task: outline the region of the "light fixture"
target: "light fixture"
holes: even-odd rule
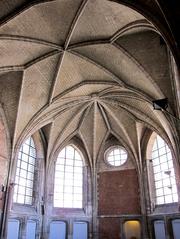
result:
[[[165,99],[161,99],[152,101],[154,110],[166,110],[168,106],[168,98],[163,98]]]
[[[180,121],[180,119],[173,115],[173,114],[166,110],[168,107],[168,98],[162,98],[164,99],[153,100],[152,102],[154,111],[155,110],[159,110],[165,112],[176,120],[179,121]]]

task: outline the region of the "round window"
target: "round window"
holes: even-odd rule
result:
[[[105,158],[106,161],[109,165],[117,167],[122,165],[123,164],[127,161],[127,155],[128,157],[126,150],[124,148],[117,146],[113,147],[111,147],[111,148],[107,150]]]

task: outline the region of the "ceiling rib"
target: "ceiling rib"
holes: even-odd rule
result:
[[[140,69],[142,73],[144,73],[146,77],[150,80],[152,84],[156,86],[156,90],[158,90],[158,92],[161,96],[163,98],[164,96],[162,92],[157,84],[153,79],[149,73],[145,70],[141,63],[124,48],[119,44],[115,43],[111,44],[116,47],[118,49],[125,55]]]
[[[50,159],[54,159],[54,154],[58,152],[56,151],[59,151],[59,146],[58,148],[59,144],[59,143],[60,142],[56,141],[54,142],[54,146],[50,153],[49,158]],[[65,139],[64,137],[63,144],[64,145],[66,145],[73,137],[77,135],[78,131],[77,133],[77,129],[76,129],[70,133]],[[58,139],[59,141],[59,138]]]
[[[82,103],[82,98],[80,101],[80,99],[78,100],[72,100],[72,101],[67,103],[62,106],[62,108],[58,107],[55,108],[57,109],[53,111],[55,112],[51,111],[50,112],[50,113],[54,113],[53,119],[54,119],[58,118],[60,114],[62,114],[67,111],[70,110],[71,110],[72,107],[75,107],[82,104],[89,104],[89,98],[88,100],[84,100]]]
[[[153,79],[150,74],[149,74],[135,57],[134,57],[125,49],[120,45],[116,43],[112,42],[112,43],[108,40],[98,40],[94,41],[91,41],[83,42],[76,44],[72,45],[68,50],[68,51],[77,53],[78,52],[72,50],[78,47],[81,47],[95,45],[111,44],[125,55],[126,55],[126,57],[136,65],[147,78],[151,81],[153,85],[156,85],[158,92],[163,99],[164,96],[162,92],[159,88],[157,84]],[[84,55],[80,54],[81,55],[84,57]],[[91,59],[90,59],[91,61],[93,60]]]
[[[101,103],[106,111],[109,112],[109,113],[115,121],[126,137],[126,138],[128,141],[129,145],[131,145],[133,150],[136,156],[136,152],[134,148],[133,144],[129,135],[126,130],[123,126],[120,121],[117,117],[107,105],[106,103],[106,106],[103,102]]]
[[[75,118],[76,117],[71,117],[71,118],[63,128],[59,134],[55,141],[58,142],[59,142],[59,141],[61,137],[64,132]],[[85,103],[79,110],[78,109],[75,115],[77,116],[78,114],[82,114],[84,110],[89,107],[90,103],[89,104]],[[76,131],[79,129],[77,128],[72,131]],[[54,144],[57,145],[57,143]],[[69,136],[68,134],[67,137]]]
[[[58,50],[53,50],[53,51],[46,53],[38,57],[23,65],[18,65],[6,66],[0,67],[0,72],[16,71],[23,71],[25,70],[34,64],[35,64],[47,58],[57,54],[60,53]]]
[[[106,81],[102,81],[98,80],[94,81],[93,82],[89,80],[84,80],[86,81],[83,81],[69,88],[55,97],[54,97],[53,101],[57,100],[62,97],[71,92],[72,91],[73,91],[81,87],[81,86],[88,85],[95,85],[93,84],[102,85],[100,84],[106,85],[119,86],[117,82]]]
[[[26,68],[22,65],[16,65],[12,66],[6,66],[0,67],[0,72],[7,72],[20,71],[24,71],[25,69]]]
[[[51,104],[53,99],[54,91],[55,93],[55,88],[57,83],[58,77],[60,73],[63,62],[63,60],[65,56],[65,52],[63,52],[60,57],[59,60],[56,70],[53,82],[52,83],[49,96],[49,104]]]
[[[3,40],[13,41],[17,41],[24,42],[33,43],[46,46],[53,48],[60,51],[64,51],[63,50],[62,46],[58,45],[54,43],[49,42],[42,39],[40,39],[29,37],[22,36],[10,35],[0,35],[0,41]]]
[[[94,65],[98,68],[100,69],[113,78],[120,86],[125,87],[126,85],[124,81],[122,80],[112,72],[105,67],[91,59],[85,56],[74,51],[67,51],[74,55]]]
[[[139,94],[138,95],[134,94],[130,94],[130,92],[123,92],[113,91],[115,92],[110,92],[109,96],[107,93],[108,93],[107,91],[106,95],[102,95],[100,96],[104,99],[110,99],[115,98],[113,99],[122,98],[133,99],[148,103],[152,104],[152,100],[151,102],[148,98],[146,98]]]
[[[79,135],[84,145],[85,149],[86,152],[88,156],[88,159],[90,166],[91,171],[93,167],[92,164],[91,155],[88,148],[86,141],[83,136],[81,132],[79,131],[78,130],[78,135]]]
[[[104,95],[109,93],[109,91],[111,95],[111,92],[115,91],[115,90],[114,86],[118,86],[117,85],[113,85],[113,83],[111,86],[105,89],[100,92],[99,91],[99,95],[98,93],[99,97],[103,97]],[[122,88],[118,87],[120,91],[120,89]],[[120,92],[119,90],[118,94]]]
[[[135,92],[138,94],[149,97],[149,100],[152,100],[150,96],[146,93],[146,94],[141,90],[135,87],[131,86],[126,83],[111,71],[105,67],[93,60],[86,56],[82,54],[80,54],[75,51],[69,50],[71,51],[67,51],[76,56],[77,56],[82,59],[94,65],[98,68],[102,70],[107,74],[112,77],[112,79],[120,85],[120,86]]]
[[[54,109],[47,111],[47,108],[49,108],[49,105],[44,106],[42,109],[41,109],[31,118],[26,127],[26,130],[23,131],[22,138],[29,134],[31,131],[32,133],[34,132],[45,125],[52,122],[61,114],[62,114],[68,110],[70,110],[72,106],[73,107],[77,106],[83,103],[81,102],[83,101],[71,101],[73,102],[69,102],[64,109],[62,108],[57,107]],[[89,101],[84,101],[84,103],[89,103]],[[43,114],[44,110],[46,113]]]
[[[67,50],[70,51],[71,51],[77,48],[87,46],[98,45],[105,44],[109,44],[111,43],[109,39],[95,39],[97,40],[86,41],[80,42],[70,45],[69,46]]]
[[[22,13],[37,5],[42,4],[49,2],[52,2],[56,0],[33,0],[35,1],[28,2],[25,4],[24,4],[17,9],[12,12],[14,13],[11,13],[6,16],[2,19],[0,21],[0,27],[4,25],[9,22]]]
[[[89,112],[93,103],[92,101],[85,110],[80,120],[78,127],[79,130],[80,128],[85,120],[85,119]]]
[[[149,29],[150,30],[156,31],[156,30],[150,23],[145,20],[139,20],[132,22],[128,24],[121,28],[110,37],[109,38],[101,39],[92,40],[88,41],[89,40],[82,42],[75,43],[73,44],[68,46],[68,50],[71,50],[75,48],[86,46],[92,45],[105,44],[110,44],[117,40],[121,35],[122,34],[131,29],[133,29],[139,27],[145,27]]]
[[[21,86],[19,94],[18,105],[17,110],[15,123],[14,134],[12,141],[12,142],[14,146],[15,138],[15,137],[17,133],[18,124],[18,120],[20,116],[20,107],[22,100],[22,98],[24,83],[25,80],[24,73],[23,71],[22,78]]]
[[[70,29],[67,36],[65,42],[64,47],[65,51],[67,49],[70,42],[72,36],[74,32],[77,25],[78,21],[80,18],[88,2],[88,0],[83,0],[74,18],[70,27]]]
[[[44,104],[40,110],[38,107],[31,117],[27,115],[27,125],[23,128],[23,124],[19,120],[17,129],[20,134],[19,138],[37,130],[46,122],[57,121],[63,117],[67,117],[62,128],[58,124],[57,127],[61,136],[60,141],[57,141],[53,149],[57,150],[58,146],[57,143],[62,143],[62,139],[69,140],[73,134],[81,134],[80,129],[83,123],[84,134],[86,135],[87,120],[90,115],[94,117],[89,121],[91,134],[90,138],[93,140],[93,147],[91,152],[94,156],[94,162],[99,150],[95,143],[102,144],[105,132],[112,132],[117,130],[119,138],[124,137],[123,141],[129,143],[128,147],[133,150],[136,148],[134,138],[131,138],[131,129],[134,130],[134,122],[142,122],[146,127],[150,127],[166,135],[164,123],[166,118],[158,112],[157,114],[150,109],[151,97],[149,94],[153,95],[153,87],[149,90],[143,87],[147,82],[156,88],[155,95],[160,95],[164,96],[161,91],[161,87],[157,88],[156,74],[153,80],[153,75],[142,61],[132,52],[128,48],[121,46],[121,42],[116,41],[127,33],[131,34],[148,31],[158,32],[147,20],[139,20],[128,23],[131,18],[130,9],[122,13],[126,15],[122,22],[113,16],[117,14],[119,6],[111,9],[112,11],[108,12],[106,7],[111,7],[109,0],[105,0],[105,8],[99,8],[100,12],[96,10],[96,0],[92,0],[94,6],[90,9],[88,4],[91,0],[78,0],[78,5],[71,16],[72,9],[66,7],[66,0],[21,0],[24,4],[18,7],[18,0],[17,1],[16,9],[12,11],[0,20],[0,26],[8,28],[12,21],[16,34],[21,34],[18,22],[19,17],[29,15],[32,10],[36,15],[37,19],[41,19],[51,26],[48,21],[51,14],[55,14],[52,23],[58,22],[57,19],[63,19],[58,15],[62,13],[53,2],[57,1],[63,8],[66,12],[66,16],[69,23],[61,26],[54,24],[53,37],[66,32],[63,44],[50,42],[42,39],[13,35],[0,35],[0,43],[4,62],[8,62],[7,48],[13,46],[13,65],[0,67],[0,72],[13,71],[23,71],[35,64],[47,58],[53,68],[48,67],[46,73],[54,73],[51,86],[47,85],[49,92],[42,91],[48,98],[48,103]],[[61,79],[59,76],[62,72],[68,75],[69,64],[64,72],[64,64],[69,63],[64,60],[69,53],[71,58],[72,67],[78,67],[73,71],[80,75],[81,71],[78,69],[84,66],[82,81],[77,84],[72,80],[72,86],[65,85],[67,82],[60,82],[60,88],[63,83],[66,89],[58,95],[56,95],[57,82]],[[95,14],[100,21],[99,14],[103,14],[112,26],[121,28],[109,37],[109,25],[104,27],[102,39],[90,40],[89,32],[86,32],[85,27],[89,26],[89,30],[95,34],[93,38],[98,37],[101,24],[99,21],[94,22],[98,25],[89,24]],[[131,63],[130,68],[125,69],[125,79],[121,70],[116,72],[121,61],[115,61],[112,65],[105,62],[111,61],[107,54],[106,48],[112,53],[116,52],[120,59],[124,59],[126,64]],[[20,59],[23,64],[18,66],[15,58],[21,50],[29,54],[32,60],[24,64],[24,57]],[[134,82],[128,80],[132,75],[126,74],[128,70],[132,71],[133,69],[137,70],[136,76],[142,77],[145,80],[141,82],[134,87]],[[25,99],[31,103],[32,96],[25,93],[29,90],[24,88],[21,94],[25,95]],[[38,90],[36,95],[33,96],[34,106],[38,105],[39,101]],[[81,30],[76,43],[71,42],[73,38],[79,29],[80,26]],[[102,47],[101,58],[93,54],[93,51],[98,51]],[[92,73],[89,81],[84,80],[91,69]],[[33,47],[37,48],[42,53],[31,53]],[[101,82],[98,77],[94,80],[94,76],[105,76]],[[44,6],[51,7],[50,11],[44,11]],[[55,134],[51,136],[56,141],[59,136]],[[33,24],[32,19],[27,19],[27,24]],[[24,35],[33,33],[23,28],[25,31]],[[46,34],[42,28],[41,37]],[[103,129],[98,131],[98,130],[101,122]],[[135,14],[132,19],[138,19]],[[83,36],[89,40],[83,41]],[[72,107],[76,113],[72,114]],[[129,121],[131,125],[125,124]],[[33,74],[36,69],[33,67]],[[11,5],[8,0],[7,5]],[[74,0],[69,0],[72,4]],[[98,4],[102,0],[97,0]],[[104,56],[107,61],[103,61]],[[90,87],[88,84],[94,84]],[[23,47],[18,49],[17,46]],[[4,25],[9,22],[10,24]]]
[[[98,105],[100,109],[102,115],[106,125],[109,131],[110,130],[111,130],[110,124],[104,109],[102,105],[99,103],[98,104]]]
[[[137,121],[144,121],[142,122],[150,125],[151,125],[155,128],[160,128],[160,127],[157,122],[142,111],[136,108],[131,108],[133,107],[128,104],[123,103],[116,100],[110,99],[108,100],[104,100],[102,101],[106,104],[113,104],[111,105],[115,106],[119,108],[122,108],[129,113],[130,113],[130,114],[132,118],[133,119]]]
[[[148,28],[146,29],[155,31],[157,30],[145,19],[140,19],[142,20],[137,20],[133,22],[129,23],[121,28],[113,34],[113,35],[110,39],[110,41],[111,43],[115,41],[119,38],[121,37],[121,35],[130,30],[141,27],[144,28]]]
[[[50,57],[60,53],[58,50],[55,50],[51,51],[40,56],[30,61],[24,65],[25,69],[26,69],[37,63],[46,59]]]
[[[126,111],[128,112],[126,113],[129,113],[131,117],[131,119],[135,121],[135,120],[139,120],[138,119],[135,115],[134,112],[129,111],[128,109],[129,105],[124,103],[122,103],[117,100],[118,101],[114,100],[108,99],[110,100],[103,100],[103,103],[110,105],[112,105],[114,107],[119,109],[120,108],[121,108]]]

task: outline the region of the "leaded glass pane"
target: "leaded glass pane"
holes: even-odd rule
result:
[[[156,203],[159,204],[169,203],[176,202],[178,201],[177,190],[175,179],[174,169],[173,164],[172,155],[170,150],[168,146],[164,140],[159,136],[157,136],[154,143],[152,151],[153,167],[154,177],[155,183]]]
[[[26,204],[32,205],[33,189],[34,167],[35,166],[36,152],[35,146],[32,138],[30,136],[21,147],[18,156],[17,166],[16,173],[15,181],[16,185],[15,186],[13,200],[15,203]]]
[[[64,148],[59,154],[56,162],[55,171],[54,195],[54,207],[73,208],[82,208],[82,204],[83,172],[83,162],[81,156],[77,150],[73,147],[69,145]]]
[[[127,152],[122,148],[118,146],[116,147],[111,148],[107,151],[105,159],[108,164],[112,166],[116,166],[114,167],[120,166],[126,162],[127,160]]]

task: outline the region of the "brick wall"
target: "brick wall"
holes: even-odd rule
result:
[[[103,172],[99,174],[98,181],[98,193],[99,197],[98,204],[98,214],[101,215],[108,215],[131,214],[140,214],[139,188],[137,174],[135,169],[130,169],[126,170],[109,172]]]
[[[100,218],[99,221],[99,239],[120,239],[120,223],[118,218]]]

